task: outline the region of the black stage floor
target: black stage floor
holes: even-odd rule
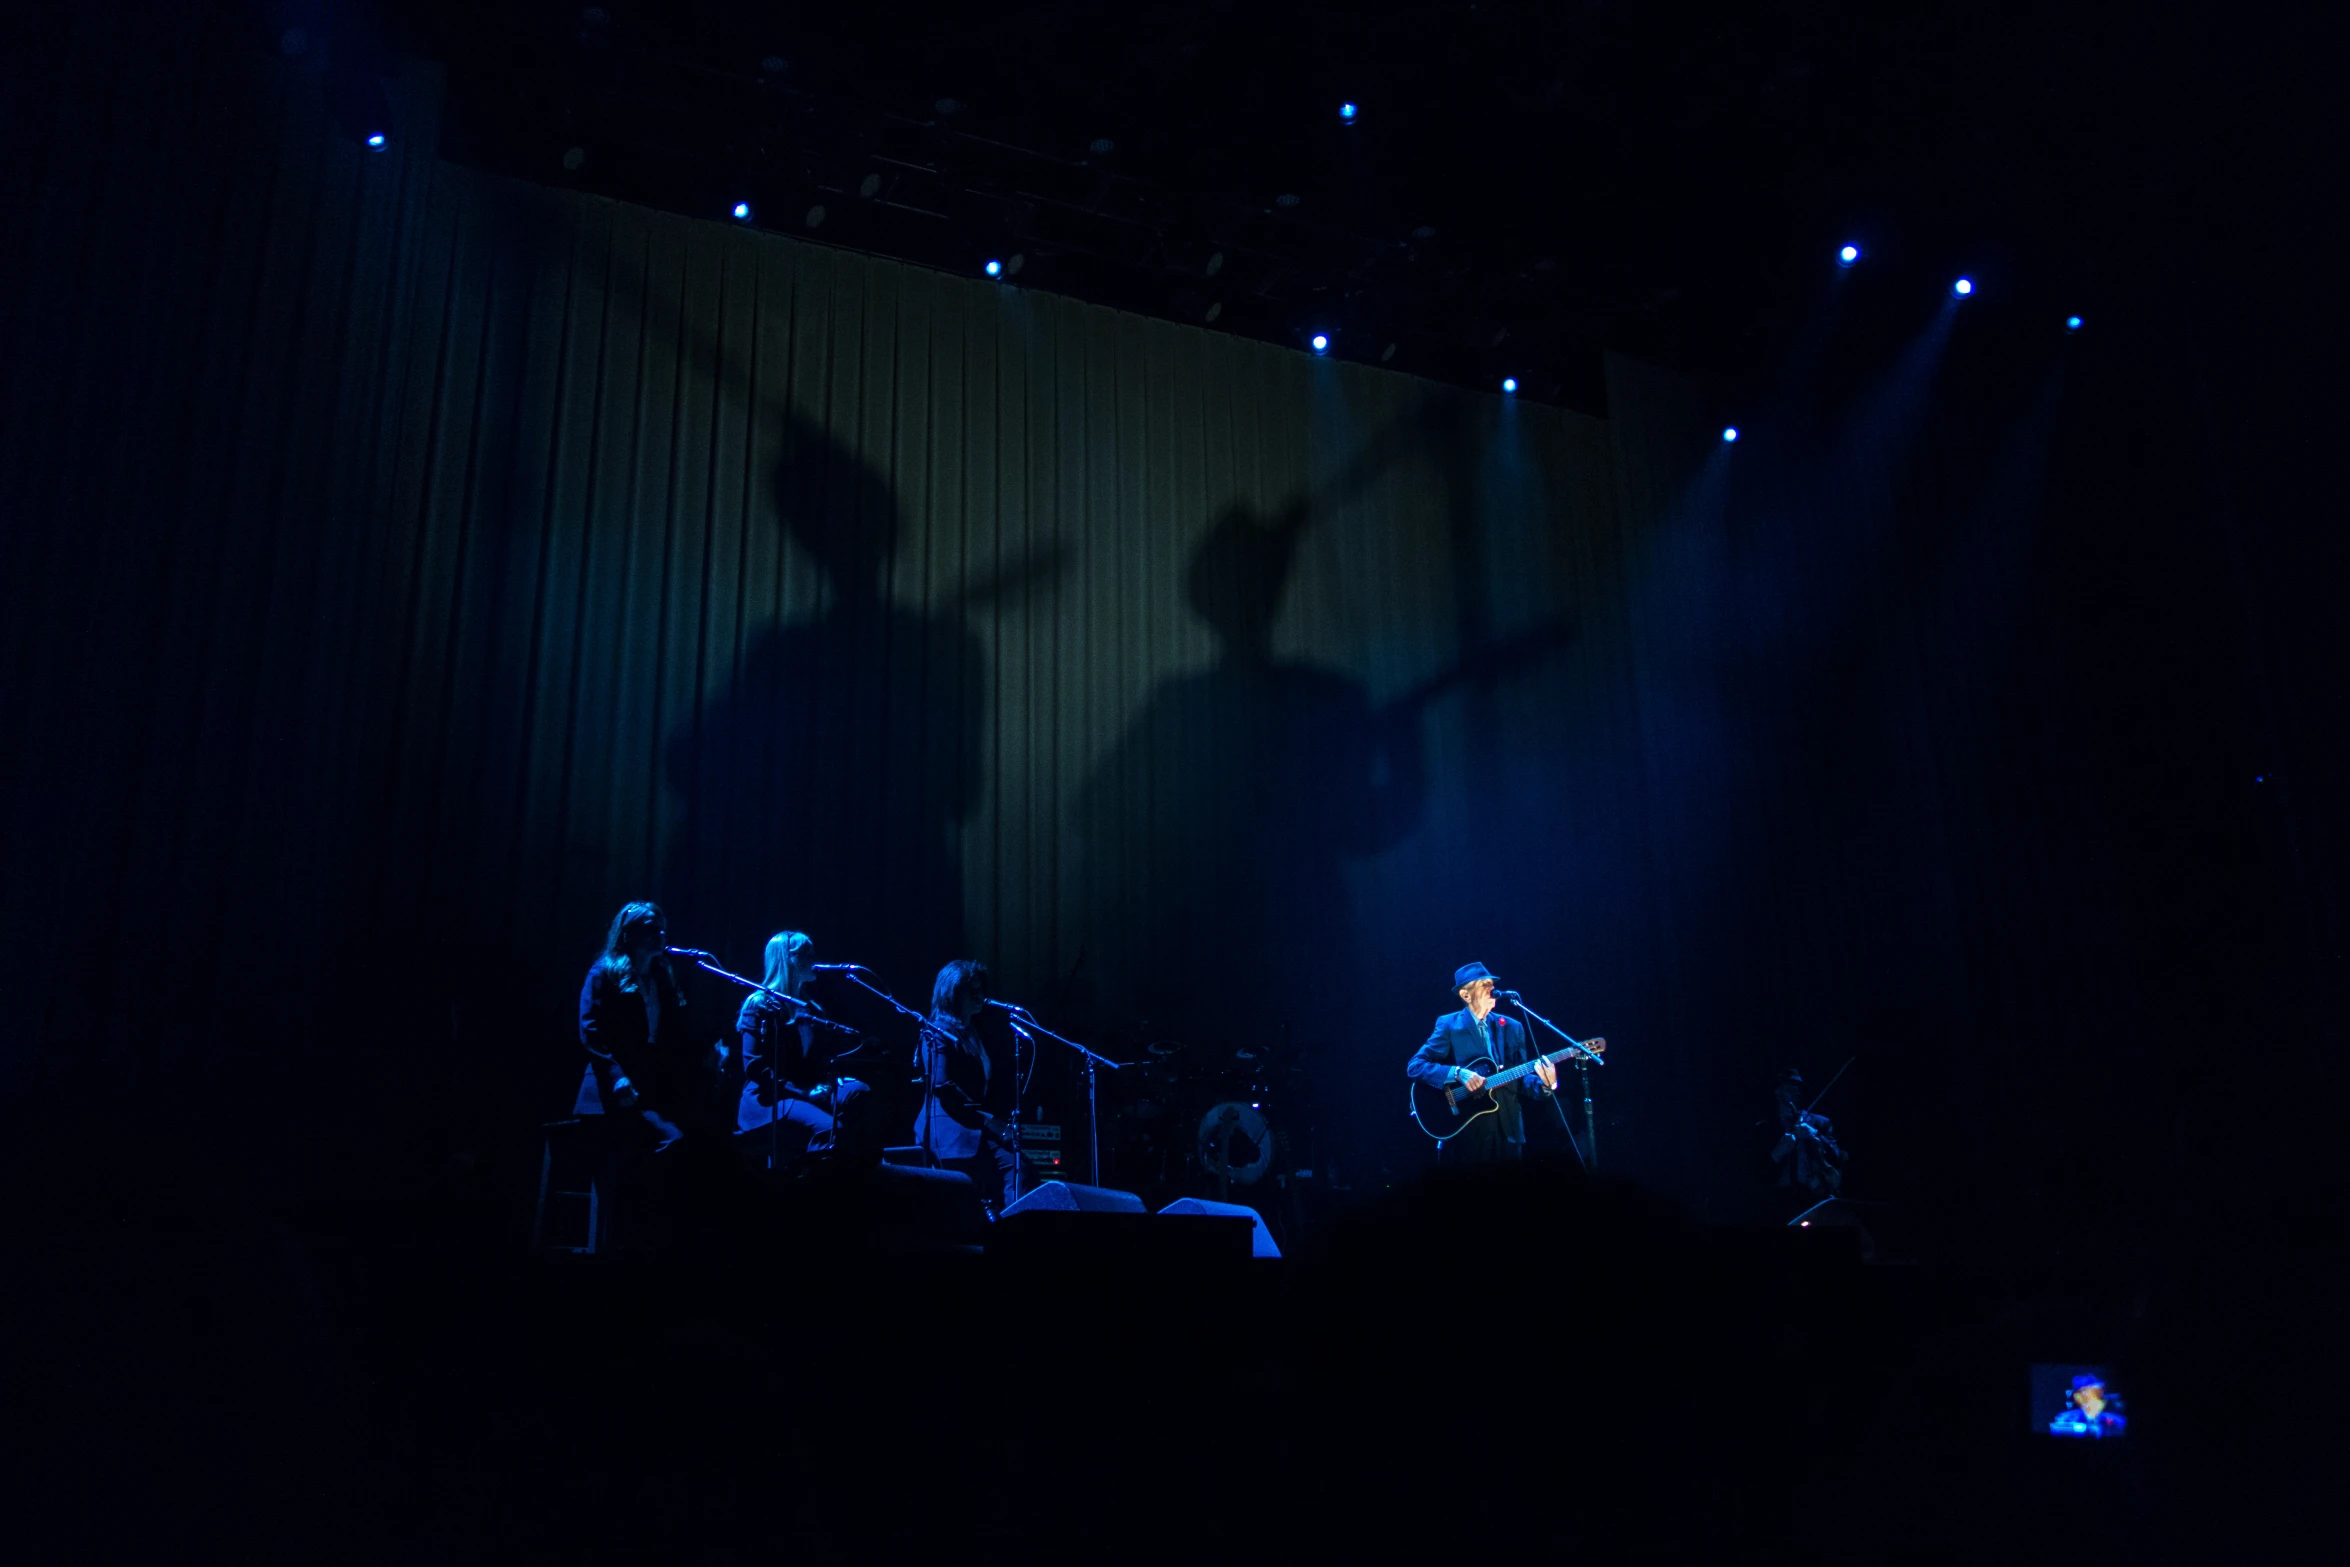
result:
[[[1640,1194],[1530,1169],[1406,1191],[1336,1227],[1309,1260],[1228,1261],[1061,1244],[1004,1255],[877,1255],[803,1212],[768,1235],[656,1260],[537,1260],[515,1253],[504,1222],[462,1206],[364,1205],[225,1219],[82,1221],[54,1233],[11,1403],[30,1417],[13,1467],[91,1559],[195,1545],[346,1561],[886,1561],[1313,1560],[1529,1549],[1624,1559],[1794,1562],[2003,1560],[2057,1549],[2067,1522],[2093,1517],[2108,1553],[2148,1525],[2147,1444],[2055,1444],[2028,1432],[2024,1369],[2063,1303],[2020,1301],[2008,1285],[1924,1266],[1867,1266],[1850,1233],[1699,1228]]]

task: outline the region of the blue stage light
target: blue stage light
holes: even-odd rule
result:
[[[369,133],[365,138],[367,146],[374,149],[379,149],[387,145],[387,137],[385,133],[379,131]]]
[[[991,259],[984,263],[984,274],[991,278],[1000,277],[1003,271],[1003,263],[999,260]]]
[[[1857,245],[1847,244],[1840,249],[1838,256],[1839,264],[1848,267],[1856,263],[1861,257],[1861,250]]]
[[[2082,316],[2072,315],[2066,318],[2065,324],[2067,331],[2078,331],[2084,324]]]
[[[1343,122],[1354,123],[1358,113],[1358,106],[1352,102],[1343,102],[1339,108],[1339,116]]]
[[[1501,383],[1501,390],[1506,394],[1514,394],[1518,389],[1518,381],[1513,377],[1505,377]]]
[[[1970,279],[1962,277],[1953,284],[1953,294],[1962,297],[1970,296],[1974,287]]]
[[[1326,353],[1330,344],[1330,339],[1326,334],[1315,333],[1310,340],[1310,346],[1316,354]]]
[[[733,217],[739,221],[748,221],[752,215],[752,207],[746,202],[737,202],[731,210]]]
[[[1739,438],[1739,430],[1734,426],[1729,426],[1724,428],[1721,434],[1722,441],[1726,443],[1735,443]]]

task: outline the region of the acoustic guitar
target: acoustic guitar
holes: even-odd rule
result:
[[[1410,1112],[1422,1131],[1440,1143],[1458,1135],[1480,1117],[1499,1109],[1493,1089],[1536,1073],[1537,1060],[1502,1069],[1488,1057],[1480,1057],[1466,1065],[1466,1070],[1484,1078],[1484,1086],[1473,1092],[1457,1084],[1445,1086],[1414,1079],[1411,1083]],[[1570,1046],[1537,1058],[1539,1062],[1555,1063],[1580,1053],[1597,1057],[1607,1041],[1596,1038],[1578,1046]]]

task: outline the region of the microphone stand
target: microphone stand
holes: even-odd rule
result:
[[[795,995],[779,991],[724,969],[711,955],[698,953],[692,958],[696,967],[755,993],[772,997],[795,1008],[795,1014],[789,1021],[796,1024],[801,1022],[853,1036],[859,1031],[821,1015],[813,1006]],[[769,1168],[771,1173],[781,1170],[779,1136],[784,1085],[775,1063],[771,1059],[767,1064],[768,1071],[775,1076],[776,1103],[772,1106],[768,1124]],[[834,1105],[838,1105],[838,1078],[834,1073]]]
[[[1013,1156],[1013,1175],[1004,1199],[1007,1207],[1024,1194],[1028,1174],[1024,1144],[1021,1132],[1022,1100],[1025,1081],[1021,1073],[1021,1045],[1026,1044],[1032,1064],[1037,1053],[1036,1043],[1017,1013],[1007,1012],[1006,1020],[1015,1038],[1011,1067],[1012,1107],[1009,1119],[1011,1152]]]
[[[1100,1186],[1100,1154],[1098,1117],[1097,1066],[1119,1071],[1125,1064],[1112,1061],[1077,1042],[1060,1035],[1043,1025],[1024,1007],[1002,1002],[991,1002],[1011,1015],[1013,1029],[1026,1039],[1030,1029],[1075,1051],[1086,1060],[1090,1154],[1090,1184]],[[1016,1160],[1025,1155],[1015,1148]]]
[[[1586,1122],[1584,1146],[1576,1149],[1588,1172],[1597,1173],[1595,1115],[1588,1072],[1589,1066],[1595,1061],[1604,1066],[1604,1059],[1594,1054],[1584,1042],[1569,1034],[1530,1006],[1514,991],[1507,997],[1514,1006],[1564,1040],[1578,1051],[1572,1063],[1578,1071]],[[1570,1144],[1574,1141],[1570,1130]]]
[[[925,1103],[922,1113],[922,1144],[926,1168],[937,1169],[937,1162],[934,1150],[933,1105],[935,1094],[934,1025],[927,1016],[908,1007],[892,995],[866,980],[861,965],[843,965],[827,971],[842,973],[844,977],[876,997],[897,1012],[917,1022],[922,1065]]]

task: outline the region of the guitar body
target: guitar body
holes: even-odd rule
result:
[[[1411,1113],[1424,1132],[1441,1143],[1462,1132],[1479,1117],[1497,1112],[1498,1104],[1490,1086],[1472,1092],[1456,1086],[1448,1088],[1413,1079],[1411,1083]],[[1489,1057],[1480,1057],[1465,1065],[1469,1071],[1488,1078],[1501,1070]]]
[[[1411,1082],[1411,1114],[1424,1132],[1441,1143],[1460,1133],[1482,1116],[1498,1110],[1494,1089],[1516,1081],[1546,1066],[1579,1054],[1597,1063],[1606,1047],[1606,1040],[1594,1037],[1511,1068],[1499,1068],[1489,1057],[1481,1056],[1466,1064],[1467,1070],[1487,1080],[1486,1086],[1473,1092],[1438,1086],[1415,1080]]]

